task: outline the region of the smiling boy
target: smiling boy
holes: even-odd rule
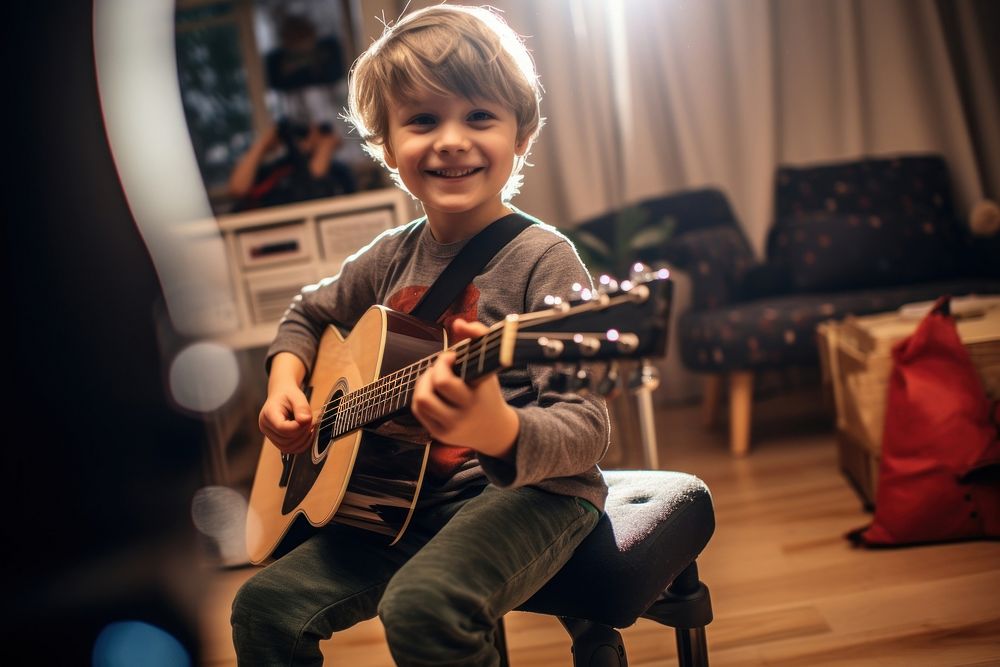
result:
[[[467,238],[510,211],[500,195],[510,176],[515,159],[526,155],[529,139],[518,136],[518,125],[513,112],[502,103],[486,99],[461,97],[425,93],[411,99],[403,99],[389,113],[389,133],[382,150],[385,164],[396,172],[411,194],[421,202],[436,240],[447,243]]]
[[[496,665],[500,661],[492,640],[498,618],[526,600],[560,569],[596,523],[608,491],[597,465],[608,445],[608,415],[601,400],[547,389],[547,368],[514,368],[470,386],[453,374],[453,353],[446,353],[416,382],[410,410],[432,438],[428,467],[417,508],[401,541],[389,548],[359,529],[331,524],[250,579],[239,592],[233,606],[234,641],[241,665],[323,664],[318,641],[378,613],[393,657],[399,665]],[[426,216],[382,235],[346,262],[339,275],[304,289],[288,309],[268,354],[268,396],[259,416],[262,431],[282,452],[304,452],[316,430],[301,384],[311,370],[319,336],[330,323],[350,328],[373,303],[408,312],[470,238],[509,213],[525,158],[540,127],[539,89],[531,60],[521,41],[497,15],[486,9],[443,5],[415,12],[391,26],[360,58],[351,72],[350,116],[370,152],[422,206]],[[552,228],[532,219],[532,224],[500,250],[439,320],[455,339],[478,335],[508,314],[542,309],[547,295],[568,296],[573,282],[589,284],[588,274],[568,241]]]

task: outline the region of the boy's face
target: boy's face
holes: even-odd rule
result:
[[[431,223],[460,224],[467,228],[478,227],[499,218],[506,212],[500,195],[512,172],[515,156],[524,154],[527,142],[517,143],[517,123],[513,111],[501,104],[484,100],[469,100],[461,96],[447,97],[429,94],[416,99],[394,105],[390,111],[388,139],[383,151],[387,165],[398,170],[401,179],[411,193],[420,200]]]

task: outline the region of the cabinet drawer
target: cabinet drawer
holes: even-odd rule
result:
[[[313,259],[314,250],[305,221],[268,228],[239,232],[236,237],[241,267],[249,269],[254,269],[284,263],[304,262]]]

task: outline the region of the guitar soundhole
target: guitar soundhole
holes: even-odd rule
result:
[[[339,404],[345,393],[343,389],[338,388],[332,394],[325,407],[319,431],[317,435],[316,452],[318,457],[325,456],[327,450],[331,442],[334,438],[335,430],[335,425]]]

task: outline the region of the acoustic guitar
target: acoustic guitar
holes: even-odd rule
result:
[[[456,352],[454,372],[468,383],[506,368],[528,364],[563,364],[562,373],[552,374],[578,387],[578,363],[662,355],[666,345],[667,320],[672,284],[666,271],[647,274],[634,284],[624,281],[620,289],[564,302],[552,298],[552,308],[527,314],[510,315],[481,336],[449,346],[444,329],[381,306],[370,307],[346,338],[332,325],[321,338],[314,367],[306,388],[317,426],[309,449],[297,455],[284,454],[265,437],[252,487],[246,526],[247,550],[254,564],[283,555],[312,528],[334,521],[383,535],[387,543],[395,543],[403,535],[416,504],[428,458],[429,442],[412,435],[426,432],[406,425],[410,400],[417,379],[447,348]]]

